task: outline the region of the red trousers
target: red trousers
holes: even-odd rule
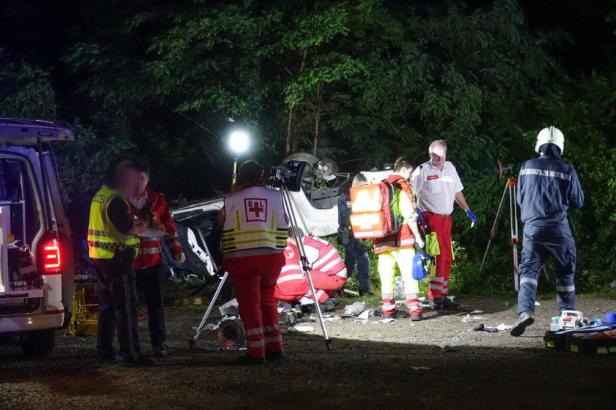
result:
[[[447,295],[448,291],[448,284],[453,260],[453,256],[451,239],[452,219],[451,215],[440,215],[427,212],[428,224],[431,231],[436,233],[437,238],[441,254],[436,257],[436,275],[430,280],[429,289],[429,298],[432,299]]]
[[[281,270],[285,263],[284,253],[262,255],[231,258],[224,260],[223,264],[230,277],[231,283],[235,291],[241,317],[246,329],[248,354],[258,358],[264,357],[266,350],[273,352],[282,350],[283,346],[276,302],[274,295],[276,282]]]
[[[298,302],[304,297],[312,298],[312,294],[307,279],[304,277],[282,282],[277,284],[275,294],[275,299],[289,302]],[[346,278],[338,275],[331,275],[314,269],[311,273],[311,277],[313,281],[319,302],[322,303],[330,297],[329,293],[342,289],[346,282]],[[281,280],[285,277],[280,277]]]

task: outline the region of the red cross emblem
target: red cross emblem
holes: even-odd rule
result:
[[[256,221],[261,222],[267,222],[267,200],[259,198],[244,198],[245,206],[246,222],[252,222]]]

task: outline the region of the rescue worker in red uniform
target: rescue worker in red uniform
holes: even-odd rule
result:
[[[251,160],[243,163],[240,168],[238,181],[231,194],[225,197],[224,204],[218,219],[223,229],[222,247],[224,268],[228,272],[238,302],[240,315],[246,329],[248,353],[240,361],[249,364],[262,363],[266,360],[275,360],[284,357],[276,300],[274,296],[276,283],[281,270],[285,263],[284,252],[288,235],[288,224],[284,209],[281,191],[267,188],[262,185],[263,169],[257,162]]]
[[[343,288],[347,280],[347,269],[339,253],[333,245],[322,239],[308,235],[303,238],[304,249],[311,269],[310,274],[314,284],[319,304],[326,310],[331,309],[335,304],[327,301],[335,302],[334,293]],[[293,239],[289,237],[285,251],[285,264],[277,281],[275,296],[277,300],[292,303],[299,302],[303,305],[309,305],[314,303],[310,287],[301,265],[298,247]]]
[[[149,221],[151,228],[166,233],[165,237],[142,237],[135,262],[136,278],[137,289],[142,292],[147,308],[148,325],[153,352],[156,357],[168,357],[168,351],[165,344],[167,336],[164,307],[164,287],[166,276],[166,270],[163,262],[162,249],[163,239],[173,257],[180,264],[185,261],[185,255],[180,243],[175,224],[166,201],[162,194],[152,190],[148,186],[150,180],[147,166],[137,161],[133,161],[132,166],[139,174],[138,190],[135,195],[128,198],[134,214]]]
[[[453,261],[453,256],[451,236],[452,222],[452,214],[455,202],[464,210],[473,227],[478,219],[467,203],[463,193],[463,186],[454,165],[446,160],[447,146],[445,140],[434,140],[429,147],[430,160],[417,168],[413,174],[412,181],[418,200],[419,208],[424,211],[430,230],[435,233],[438,241],[440,253],[436,258],[436,275],[430,281],[429,297],[434,310],[459,310],[459,305],[447,298],[449,278]]]
[[[418,230],[416,209],[412,187],[408,179],[412,170],[410,162],[403,158],[398,158],[394,165],[393,174],[388,177],[387,181],[395,185],[397,189],[401,190],[397,204],[398,212],[403,220],[402,225],[397,233],[373,240],[374,251],[378,256],[378,269],[381,281],[381,287],[383,310],[383,317],[391,317],[395,315],[407,315],[403,312],[396,312],[394,294],[396,265],[400,273],[404,284],[405,302],[411,320],[418,321],[422,319],[422,308],[418,296],[419,288],[418,281],[413,278],[412,273],[413,260],[415,252],[415,244],[421,248],[424,244]]]

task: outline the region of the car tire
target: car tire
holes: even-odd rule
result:
[[[32,331],[23,334],[20,338],[20,345],[25,355],[29,357],[41,357],[46,356],[52,353],[55,343],[55,329],[48,329],[44,330]]]

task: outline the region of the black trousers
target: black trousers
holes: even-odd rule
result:
[[[163,299],[165,279],[166,274],[164,266],[161,264],[153,267],[136,270],[136,277],[137,289],[142,291],[147,308],[148,318],[148,325],[152,346],[157,347],[163,346],[166,340],[166,326]]]
[[[114,335],[117,327],[120,354],[125,357],[135,359],[139,358],[139,348],[137,314],[137,303],[135,273],[133,266],[134,252],[129,249],[122,251],[117,251],[114,259],[104,259],[94,260],[97,270],[97,282],[96,287],[99,310],[98,324],[97,351],[100,356],[110,356],[114,354],[113,345]]]

